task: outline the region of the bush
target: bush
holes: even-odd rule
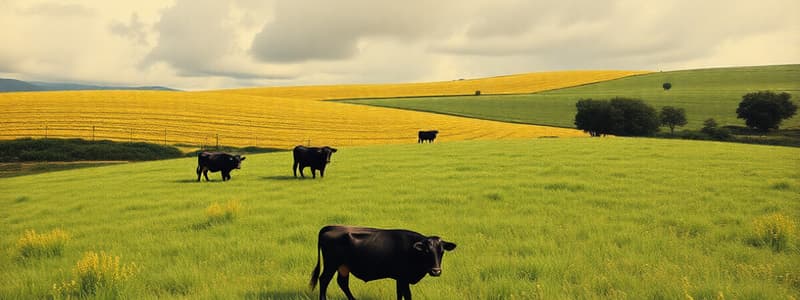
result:
[[[701,130],[701,132],[707,135],[713,139],[720,140],[726,140],[731,138],[731,133],[729,129],[723,128],[718,127],[717,123],[712,117],[704,121],[704,126]]]
[[[788,249],[792,244],[795,233],[796,226],[790,218],[780,214],[773,214],[758,218],[753,221],[753,226],[754,238],[752,239],[753,245],[770,247],[773,251],[778,252]]]
[[[662,87],[665,91],[671,89],[672,85],[671,83],[667,82],[662,84]]]
[[[42,257],[59,256],[62,254],[67,242],[69,239],[69,235],[64,231],[60,229],[55,229],[48,233],[38,234],[33,230],[27,230],[23,236],[17,241],[17,247],[19,255],[23,258]]]
[[[175,147],[139,142],[135,142],[91,141],[79,139],[37,139],[25,138],[0,142],[0,162],[37,161],[57,161],[104,160],[137,161],[151,160],[182,157],[183,153]]]
[[[646,136],[651,135],[657,132],[660,124],[660,121],[656,113],[655,109],[638,99],[621,98],[617,97],[607,101],[603,100],[581,99],[576,104],[577,112],[575,118],[575,124],[579,130],[581,129],[593,136],[599,136],[610,134],[625,136]]]
[[[481,91],[480,90],[476,90],[474,94],[476,96],[480,96],[481,95]]]
[[[758,92],[745,94],[736,111],[737,118],[744,119],[748,127],[754,128],[764,132],[774,129],[778,129],[783,119],[791,118],[797,112],[797,107],[791,100],[791,94],[784,92],[779,94],[769,91],[760,91]]]
[[[239,201],[235,200],[229,201],[223,206],[216,202],[211,205],[206,209],[206,213],[208,224],[218,224],[223,223],[232,222],[238,214],[240,209],[240,205]]]
[[[78,261],[74,271],[77,278],[72,280],[53,285],[53,291],[56,297],[62,296],[69,297],[73,296],[78,297],[82,297],[94,295],[101,289],[105,289],[113,291],[118,290],[123,283],[140,271],[135,263],[121,265],[119,256],[114,256],[101,251],[99,254],[92,251],[85,253],[82,259]]]

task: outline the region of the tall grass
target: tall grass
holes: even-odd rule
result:
[[[687,295],[695,299],[788,299],[800,293],[799,251],[793,246],[780,251],[750,243],[755,234],[753,220],[779,213],[796,224],[800,217],[800,186],[793,183],[799,180],[800,149],[794,148],[693,141],[626,138],[579,138],[460,142],[339,148],[322,179],[296,179],[292,176],[290,152],[251,155],[227,182],[195,183],[196,160],[190,158],[121,165],[0,179],[0,249],[13,249],[17,238],[29,228],[65,228],[73,238],[60,256],[20,264],[14,251],[0,251],[0,299],[45,298],[53,294],[52,284],[78,278],[71,271],[87,250],[102,249],[144,268],[121,284],[117,298],[207,299],[220,298],[257,299],[317,299],[316,293],[308,291],[308,276],[316,261],[316,234],[326,223],[409,229],[458,243],[457,249],[444,255],[442,277],[424,279],[411,288],[415,299],[682,299]],[[198,230],[195,224],[206,221],[205,209],[217,202],[222,207],[233,198],[242,205],[235,221]],[[394,299],[394,282],[385,279],[366,283],[353,279],[349,285],[359,299]],[[328,289],[332,299],[344,299],[335,284]],[[100,288],[95,297],[113,297]]]
[[[95,295],[100,291],[118,295],[121,288],[124,283],[139,272],[139,268],[135,263],[121,264],[119,256],[115,256],[101,251],[99,254],[93,251],[89,251],[78,261],[74,270],[75,278],[58,284],[53,284],[53,292],[55,297],[82,297]]]
[[[35,230],[26,230],[24,234],[17,242],[17,251],[20,257],[24,259],[39,257],[60,256],[63,252],[69,239],[69,235],[64,230],[58,229],[54,229],[48,233],[37,234]]]

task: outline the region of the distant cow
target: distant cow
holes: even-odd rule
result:
[[[428,131],[419,131],[418,134],[418,143],[423,143],[426,141],[432,143],[436,137],[438,133],[438,130],[432,130]]]
[[[201,172],[207,181],[209,181],[208,174],[207,176],[208,171],[215,172],[221,171],[223,181],[230,180],[231,178],[230,173],[232,169],[241,169],[241,161],[245,160],[244,156],[230,154],[222,152],[201,152],[198,156],[197,179],[198,183],[201,179]]]
[[[332,154],[338,151],[337,149],[327,146],[321,147],[306,147],[298,145],[293,150],[293,155],[294,159],[293,168],[294,177],[297,177],[297,170],[299,165],[300,174],[304,179],[303,169],[306,167],[310,167],[312,172],[312,178],[316,178],[316,170],[320,170],[320,176],[324,178],[324,171],[326,166],[330,161]]]
[[[313,291],[319,279],[320,285],[320,299],[325,300],[327,288],[334,274],[338,271],[337,282],[349,300],[354,299],[349,287],[349,273],[366,282],[386,278],[396,279],[397,299],[411,299],[410,284],[416,284],[427,274],[436,277],[442,275],[441,263],[444,252],[454,250],[457,244],[445,241],[436,236],[425,236],[412,231],[397,229],[392,230],[347,226],[325,226],[320,230],[318,238],[318,260],[310,281],[310,286]],[[320,276],[320,252],[323,259],[324,267]]]

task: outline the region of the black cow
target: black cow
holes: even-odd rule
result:
[[[299,165],[300,174],[304,179],[303,169],[306,167],[310,167],[312,172],[312,178],[316,178],[316,170],[320,170],[320,176],[324,178],[324,171],[326,166],[330,161],[332,154],[338,151],[337,149],[327,146],[321,147],[306,147],[299,145],[293,149],[294,162],[293,167],[294,177],[297,177],[297,170]]]
[[[366,282],[378,279],[391,278],[396,280],[397,298],[411,300],[410,284],[416,284],[427,274],[436,277],[441,275],[441,263],[444,252],[454,250],[457,244],[445,241],[436,236],[425,236],[412,231],[397,229],[390,230],[347,226],[325,226],[320,230],[318,240],[318,262],[312,273],[310,288],[314,289],[319,279],[320,283],[320,299],[325,300],[327,288],[334,274],[338,271],[337,282],[349,300],[354,299],[349,287],[349,273]],[[320,276],[320,252],[323,258],[324,267]]]
[[[432,143],[436,137],[438,133],[438,130],[431,130],[429,131],[419,131],[418,134],[418,143],[424,143],[426,140],[430,143]]]
[[[215,172],[221,171],[223,181],[230,180],[231,178],[230,173],[232,169],[241,169],[241,161],[245,160],[244,156],[230,154],[222,152],[203,152],[198,154],[197,181],[201,181],[201,172],[205,177],[206,181],[210,181],[207,175],[208,171]]]

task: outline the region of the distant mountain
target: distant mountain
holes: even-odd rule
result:
[[[156,86],[142,86],[138,87],[118,86],[108,86],[92,85],[68,83],[38,82],[35,81],[29,82],[12,79],[6,79],[0,78],[0,92],[11,92],[34,91],[58,91],[81,90],[146,90],[169,91],[178,91],[178,90],[166,87]]]
[[[11,79],[6,79],[0,78],[0,92],[11,91],[39,91],[42,89],[39,87],[31,84],[27,82]]]

